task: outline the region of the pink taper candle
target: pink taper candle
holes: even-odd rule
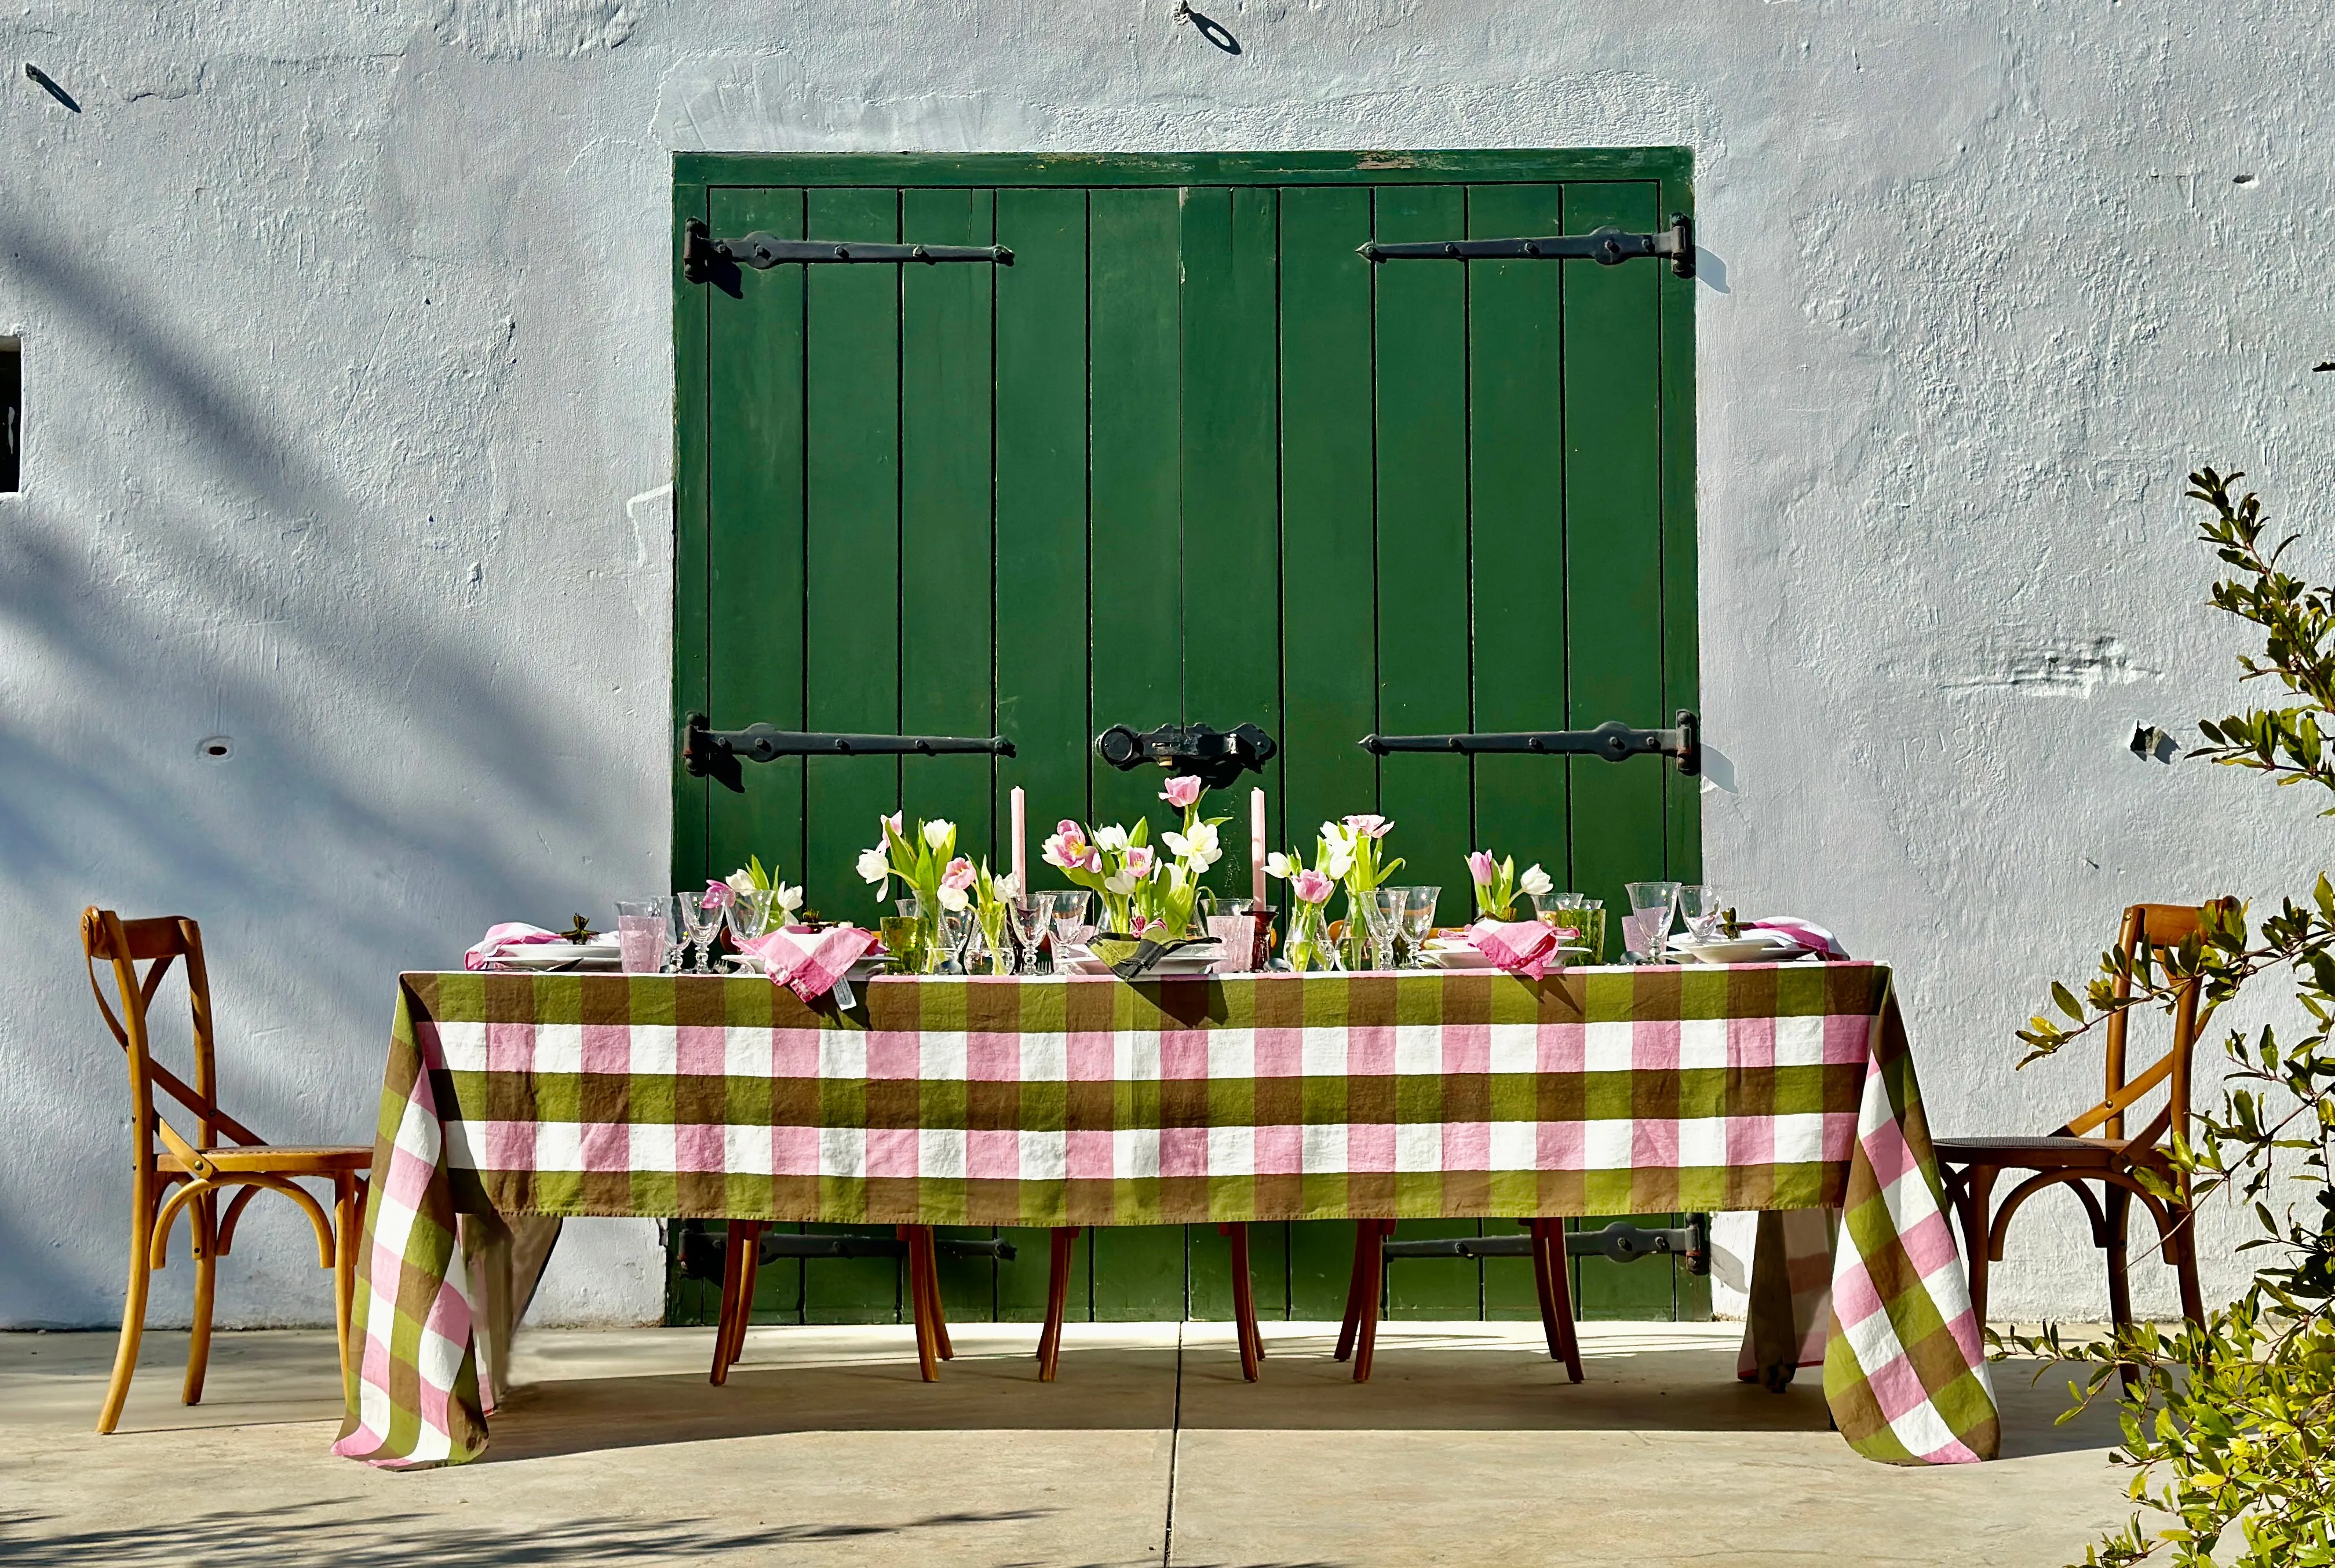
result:
[[[1259,904],[1266,903],[1266,828],[1265,791],[1256,787],[1251,793],[1251,839],[1253,898]]]
[[[1017,887],[1024,895],[1030,892],[1026,862],[1026,825],[1025,795],[1022,788],[1016,786],[1011,791],[1012,872]]]

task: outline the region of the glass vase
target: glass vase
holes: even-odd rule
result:
[[[1287,953],[1292,970],[1298,973],[1339,971],[1344,968],[1337,944],[1331,940],[1324,905],[1298,901],[1292,915]]]

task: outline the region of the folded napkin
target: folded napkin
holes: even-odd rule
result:
[[[1774,932],[1810,952],[1821,953],[1830,960],[1844,961],[1850,957],[1848,952],[1830,932],[1821,927],[1792,916],[1778,916],[1753,921],[1740,927],[1746,932],[1756,930]]]
[[[521,945],[566,941],[565,935],[522,923],[501,923],[489,927],[480,941],[467,950],[464,956],[465,970],[475,971],[490,968],[499,950],[507,945]]]
[[[1468,928],[1467,940],[1501,969],[1537,982],[1558,959],[1562,940],[1559,930],[1539,921],[1505,922],[1486,918]]]
[[[774,985],[785,985],[805,1002],[812,1002],[835,989],[855,963],[877,943],[877,934],[847,924],[816,931],[773,930],[761,936],[743,939],[738,945],[763,961],[766,973]]]

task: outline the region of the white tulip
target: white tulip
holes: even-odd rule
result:
[[[1020,892],[1018,881],[1015,876],[1009,873],[994,876],[992,882],[993,895],[1000,901],[1009,901],[1017,897]]]
[[[1279,879],[1285,879],[1293,875],[1293,863],[1284,852],[1275,851],[1268,855],[1265,868],[1268,876]]]
[[[1352,868],[1354,858],[1350,847],[1342,847],[1334,844],[1330,847],[1330,853],[1317,868],[1334,881],[1342,881]]]
[[[943,884],[938,890],[938,898],[944,911],[953,913],[961,913],[967,907],[969,900],[965,890]]]
[[[1106,879],[1106,890],[1114,895],[1125,896],[1133,893],[1139,879],[1123,869]]]
[[[880,887],[887,882],[890,874],[888,855],[884,847],[877,847],[862,851],[857,861],[857,871],[867,881]]]
[[[1553,886],[1552,879],[1536,862],[1526,868],[1518,880],[1518,890],[1528,896],[1537,896],[1550,892]]]
[[[775,896],[776,905],[787,915],[791,915],[797,913],[803,905],[805,899],[804,889],[799,886],[790,886],[780,882],[778,886]]]
[[[955,824],[945,819],[935,819],[925,823],[924,827],[924,837],[928,847],[936,851],[955,833]]]
[[[1115,852],[1124,851],[1129,846],[1128,829],[1119,825],[1108,825],[1097,830],[1093,839],[1096,847],[1105,851]]]
[[[724,879],[727,886],[739,894],[747,894],[755,891],[751,875],[748,870],[741,868],[732,872]]]

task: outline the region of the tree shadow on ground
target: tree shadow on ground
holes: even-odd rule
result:
[[[0,1514],[0,1557],[15,1568],[48,1568],[68,1564],[172,1565],[264,1562],[287,1568],[329,1563],[334,1568],[387,1568],[422,1562],[441,1568],[522,1568],[531,1564],[635,1563],[696,1561],[729,1553],[829,1540],[901,1535],[1043,1517],[1044,1510],[964,1511],[891,1523],[823,1523],[719,1529],[706,1519],[602,1517],[499,1527],[465,1519],[456,1526],[422,1513],[385,1513],[350,1517],[333,1501],[283,1505],[265,1515],[221,1510],[177,1522],[121,1528],[43,1533],[51,1520],[24,1513]]]

